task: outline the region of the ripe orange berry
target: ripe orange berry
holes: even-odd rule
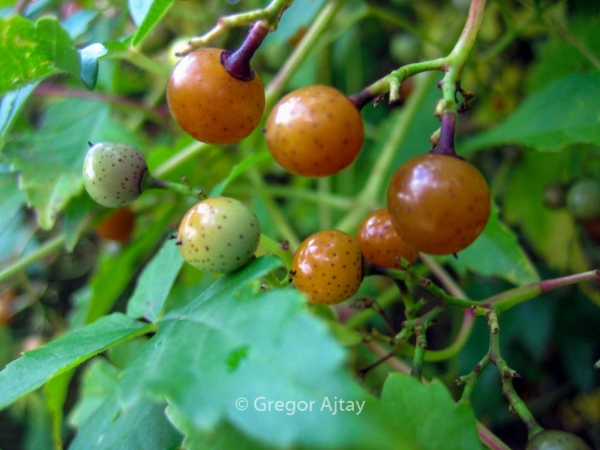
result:
[[[412,158],[399,167],[394,174],[388,188],[387,199],[392,222],[399,234],[408,242],[425,253],[440,255],[456,253],[470,245],[483,231],[490,214],[491,200],[488,184],[480,172],[469,163],[455,156],[430,153]]]
[[[355,294],[361,283],[363,276],[363,261],[359,245],[355,238],[341,231],[335,230],[326,230],[315,233],[303,241],[295,253],[292,261],[293,281],[297,289],[305,294],[309,302],[317,304],[335,304],[345,301]]]
[[[317,85],[299,89],[286,95],[278,102],[269,116],[266,126],[266,140],[268,148],[276,161],[289,172],[302,176],[317,177],[333,175],[348,167],[356,158],[361,150],[364,139],[364,129],[360,112],[345,95],[333,87]]]
[[[109,216],[99,224],[95,231],[98,236],[104,239],[110,240],[123,243],[129,240],[134,230],[135,224],[135,215],[129,206],[122,207]]]
[[[252,80],[246,81],[235,78],[227,72],[220,62],[221,49],[205,48],[188,54],[179,61],[173,69],[167,87],[167,101],[171,114],[184,131],[199,141],[216,144],[230,144],[238,142],[246,137],[256,128],[263,114],[265,101],[263,86],[257,74]]]
[[[418,257],[419,251],[411,245],[406,242],[398,233],[392,224],[391,218],[388,210],[384,208],[373,212],[364,219],[357,232],[357,239],[364,257],[371,262],[380,266],[390,268],[403,268],[399,261],[399,257],[403,257],[411,263],[415,262]]]

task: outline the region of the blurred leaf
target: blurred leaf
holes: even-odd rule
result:
[[[573,156],[571,152],[549,153],[543,153],[535,151],[523,152],[521,162],[511,169],[511,174],[506,190],[506,195],[503,209],[505,221],[514,226],[518,226],[525,237],[531,244],[537,253],[542,256],[550,267],[563,270],[569,268],[580,270],[586,269],[580,247],[577,241],[575,223],[567,211],[563,209],[547,209],[543,203],[543,195],[545,186],[551,182],[569,179]]]
[[[156,247],[158,242],[162,241],[167,230],[173,209],[173,205],[166,203],[156,207],[155,222],[143,233],[142,238],[135,240],[129,245],[123,248],[123,250],[117,257],[108,255],[99,261],[97,270],[89,282],[92,289],[91,297],[87,305],[86,323],[91,323],[110,311],[114,304],[133,278],[140,262],[150,254]]]
[[[68,421],[71,425],[80,429],[107,400],[115,390],[117,385],[119,372],[117,368],[100,356],[91,360],[85,368],[81,378],[78,398],[77,402],[69,414]]]
[[[26,194],[18,188],[18,176],[15,174],[0,174],[0,208],[2,212],[0,215],[0,235],[9,228],[10,223],[18,217],[21,210],[26,204]]]
[[[562,36],[557,33],[552,33],[540,49],[535,60],[527,73],[526,85],[529,92],[539,90],[556,80],[566,77],[570,74],[588,72],[594,70],[593,63]],[[600,19],[596,12],[596,16],[588,15],[576,17],[568,24],[568,32],[591,52],[596,58],[600,58],[600,34],[598,30],[600,26]]]
[[[114,314],[103,318],[95,323],[86,327],[63,336],[37,349],[24,353],[22,357],[8,364],[0,374],[0,409],[4,408],[19,398],[41,386],[48,381],[74,367],[92,356],[125,339],[148,332],[153,326],[135,321],[121,314]]]
[[[127,315],[133,318],[144,318],[149,321],[155,321],[161,313],[165,302],[173,284],[184,262],[182,257],[174,240],[167,238],[158,252],[146,267],[138,279],[137,285],[133,295],[130,299],[127,306]]]
[[[187,450],[205,450],[224,449],[247,450],[266,450],[271,449],[274,447],[261,445],[251,440],[227,423],[221,424],[213,429],[208,431],[199,430],[190,423],[188,417],[180,411],[173,405],[169,405],[166,411],[167,415],[176,428],[184,434],[183,447]]]
[[[3,96],[0,105],[0,150],[1,150],[14,123],[24,106],[26,101],[37,86],[37,83],[32,83],[21,88],[7,93]]]
[[[84,194],[75,198],[70,202],[65,211],[63,230],[66,235],[66,248],[70,253],[75,247],[83,233],[84,233],[89,222],[91,212],[98,209],[98,206],[88,195]]]
[[[239,299],[245,285],[281,265],[279,258],[265,257],[254,261],[240,270],[222,277],[193,302],[179,310],[171,311],[158,323],[159,330],[136,361],[125,370],[119,387],[124,404],[128,408],[145,396],[168,398],[190,426],[199,431],[207,431],[225,419],[251,438],[276,446],[306,445],[310,448],[337,447],[348,449],[371,447],[381,449],[403,447],[403,436],[394,434],[393,427],[382,414],[377,400],[367,395],[352,379],[344,368],[344,352],[329,334],[324,324],[306,311],[303,296],[292,289],[274,291]],[[261,402],[270,400],[314,402],[312,411],[261,411]],[[331,410],[323,406],[326,397],[331,402],[341,400],[359,402],[365,407],[361,413],[346,411],[333,415]],[[242,397],[248,401],[248,409],[236,408],[236,400]],[[192,345],[180,345],[188,341]]]
[[[49,380],[44,387],[44,391],[47,409],[50,415],[53,441],[54,443],[54,448],[62,448],[63,413],[64,408],[69,388],[69,384],[74,373],[74,368]]]
[[[384,385],[382,393],[382,402],[389,415],[395,417],[399,433],[409,442],[414,444],[415,448],[422,450],[447,450],[450,442],[453,448],[464,450],[481,450],[482,446],[477,434],[475,417],[472,408],[465,403],[456,404],[445,386],[438,380],[433,380],[427,387],[413,377],[398,373],[390,375]]]
[[[61,24],[68,33],[73,40],[79,37],[88,31],[90,24],[98,15],[100,11],[93,10],[87,9],[89,10],[81,10],[76,12]]]
[[[512,115],[496,128],[482,133],[467,141],[461,146],[464,151],[471,151],[499,145],[514,144],[521,145],[544,151],[556,151],[573,144],[591,144],[600,146],[600,73],[573,74],[551,84],[544,89],[529,96]]]
[[[48,107],[40,128],[37,132],[27,134],[9,142],[4,151],[14,170],[21,172],[21,187],[26,190],[29,202],[35,208],[40,226],[44,229],[52,228],[59,214],[74,196],[78,195],[83,189],[82,173],[83,163],[88,147],[87,141],[103,141],[126,142],[135,145],[137,141],[121,124],[110,117],[108,105],[87,100],[69,99]]]
[[[131,14],[134,21],[139,28],[135,34],[131,43],[132,46],[138,46],[145,38],[161,21],[173,4],[175,0],[130,0],[128,1]]]
[[[213,197],[220,196],[229,184],[242,174],[249,168],[264,161],[267,161],[273,157],[271,155],[267,150],[259,153],[250,155],[246,157],[238,164],[233,167],[226,178],[215,186],[214,186],[209,195],[209,197]]]
[[[0,18],[0,61],[2,61],[2,68],[0,72],[0,94],[20,88],[33,82],[64,71],[78,77],[80,66],[79,56],[68,34],[54,18],[41,18],[35,24],[19,16],[14,16],[7,20]]]
[[[96,43],[79,50],[81,59],[81,70],[80,77],[84,85],[90,90],[94,89],[96,85],[99,67],[98,59],[108,53],[107,49],[104,45]]]
[[[518,243],[515,235],[499,220],[497,207],[493,205],[489,220],[483,232],[474,243],[459,253],[457,258],[451,255],[440,258],[443,262],[452,266],[462,275],[469,271],[488,277],[498,277],[517,285],[522,285],[538,281],[539,277],[534,265]],[[494,255],[493,259],[489,255]]]
[[[79,432],[69,446],[69,450],[102,450],[137,450],[160,449],[178,449],[182,438],[167,419],[164,412],[165,406],[154,403],[150,400],[144,399],[127,410],[120,410],[118,400],[115,396],[111,396],[99,407],[86,423],[81,426]]]

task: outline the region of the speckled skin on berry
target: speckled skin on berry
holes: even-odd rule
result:
[[[357,240],[364,256],[369,261],[382,267],[399,269],[403,267],[398,260],[401,256],[411,263],[415,262],[419,254],[418,250],[408,243],[401,237],[393,226],[388,209],[382,208],[368,215],[361,224],[357,232]]]
[[[200,270],[218,273],[229,273],[245,265],[253,256],[258,246],[260,239],[260,229],[258,221],[255,215],[246,205],[235,199],[224,197],[216,197],[204,200],[193,206],[186,214],[180,224],[177,238],[177,242],[180,253],[187,262]]]
[[[439,255],[452,254],[460,251],[470,245],[482,232],[490,216],[491,202],[489,187],[484,177],[474,166],[455,156],[429,153],[409,159],[397,169],[390,182],[387,194],[387,204],[394,227],[404,239],[422,252]]]
[[[305,294],[309,302],[317,304],[336,304],[346,300],[356,293],[362,281],[363,275],[363,258],[358,243],[355,238],[339,230],[324,230],[314,234],[303,241],[295,253],[292,261],[293,281],[297,289]]]
[[[351,101],[340,91],[330,86],[315,85],[298,89],[284,96],[276,105],[269,116],[266,126],[266,141],[273,158],[284,168],[290,172],[301,176],[316,177],[328,176],[338,173],[350,165],[357,157],[362,147],[364,139],[364,127],[360,113]]]
[[[591,448],[579,437],[569,432],[558,430],[543,430],[532,437],[527,443],[526,450],[591,450]]]
[[[172,116],[185,132],[201,142],[216,144],[232,144],[240,141],[249,135],[257,126],[263,114],[265,102],[264,88],[257,74],[251,81],[243,81],[233,77],[222,66],[220,60],[221,49],[205,48],[190,53],[181,59],[173,69],[167,87],[167,101]]]
[[[148,170],[146,160],[143,154],[135,147],[121,143],[97,143],[89,149],[84,161],[83,174],[84,186],[91,197],[98,203],[107,207],[120,207],[132,202],[141,195],[143,183]]]

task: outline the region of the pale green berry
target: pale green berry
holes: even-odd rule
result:
[[[178,248],[184,259],[193,266],[203,271],[219,273],[229,273],[245,265],[253,256],[258,246],[260,238],[260,229],[258,221],[252,210],[238,200],[225,197],[217,197],[203,200],[192,207],[186,214],[180,224],[177,239]]]
[[[121,143],[104,143],[93,144],[89,149],[84,162],[83,173],[84,186],[91,197],[98,203],[107,207],[120,207],[132,202],[141,195],[144,180],[148,172],[146,160],[143,154],[136,147]]]

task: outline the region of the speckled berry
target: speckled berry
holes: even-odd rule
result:
[[[600,181],[596,179],[591,178],[580,180],[574,183],[569,189],[566,196],[566,207],[574,218],[582,220],[588,220],[600,217]]]
[[[185,215],[179,227],[177,242],[180,253],[187,262],[199,270],[218,273],[226,273],[231,272],[245,265],[253,256],[258,246],[260,239],[260,229],[258,221],[255,215],[246,205],[235,199],[224,197],[217,197],[203,200],[192,207]]]
[[[555,430],[544,430],[534,435],[527,444],[526,450],[591,450],[590,448],[582,439],[575,435],[565,431]]]
[[[356,236],[360,247],[363,254],[366,259],[373,263],[386,268],[402,268],[398,258],[403,257],[411,263],[415,262],[419,254],[418,250],[404,240],[398,233],[392,224],[390,215],[388,210],[384,208],[376,211],[370,214],[364,219],[359,228]]]
[[[357,239],[339,230],[325,230],[316,233],[304,240],[294,254],[292,263],[293,281],[297,289],[305,294],[309,302],[317,304],[336,304],[346,300],[356,293],[362,281],[363,275],[363,258]]]
[[[199,141],[215,144],[230,144],[238,142],[248,136],[257,126],[263,114],[265,102],[264,88],[257,74],[252,80],[246,81],[235,78],[227,72],[220,62],[220,56],[223,50],[214,48],[205,48],[190,53],[181,59],[173,69],[167,87],[167,102],[172,116],[185,132]]]
[[[351,101],[340,91],[330,86],[315,85],[298,89],[284,96],[276,105],[269,116],[266,126],[266,143],[274,159],[284,168],[290,172],[301,176],[318,177],[333,175],[348,167],[357,157],[362,147],[364,139],[364,129],[360,113]]]
[[[472,165],[458,157],[440,154],[427,153],[408,160],[397,169],[390,182],[387,194],[388,208],[394,227],[404,239],[422,252],[439,255],[456,253],[470,245],[482,232],[489,218],[491,206],[491,199],[488,184],[480,172]]]
[[[89,149],[84,162],[83,173],[84,186],[91,197],[98,203],[107,207],[120,207],[132,202],[141,195],[143,183],[148,171],[145,156],[135,147],[121,143],[97,143]]]

